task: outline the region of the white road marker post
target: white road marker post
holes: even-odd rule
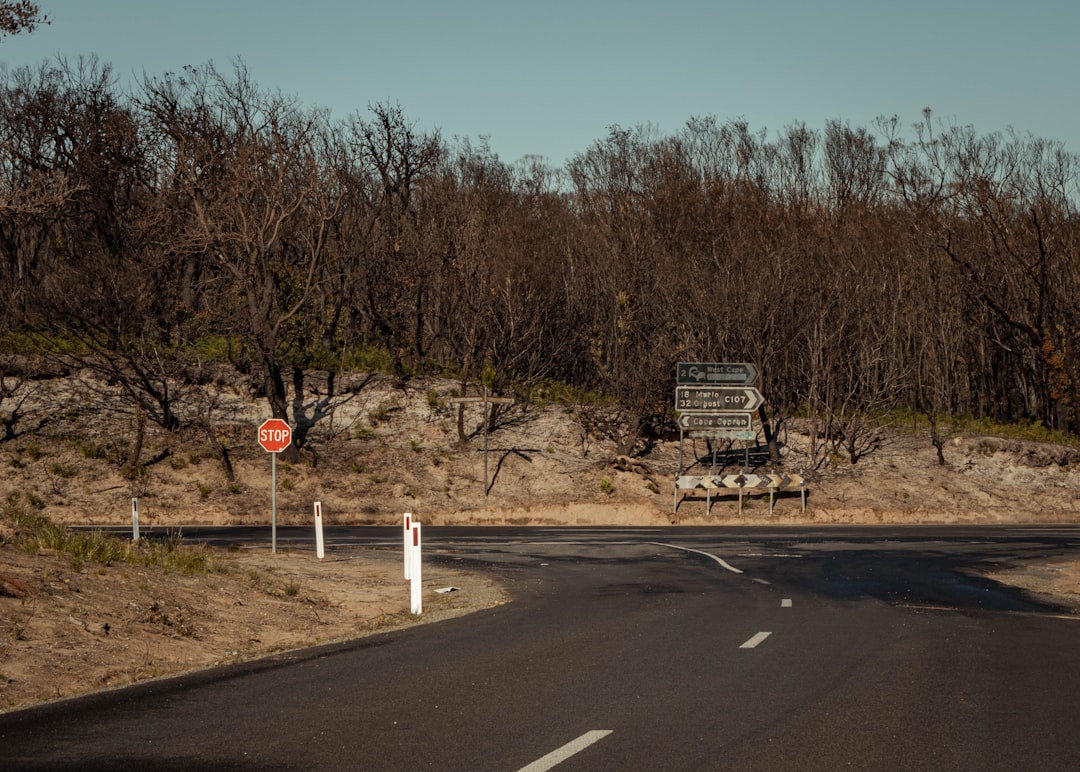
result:
[[[314,504],[314,511],[316,538],[316,544],[317,556],[320,562],[322,562],[325,554],[322,516],[321,509],[321,502],[316,501]]]
[[[140,537],[138,514],[137,498],[132,498],[131,503],[133,535],[132,540],[135,542],[139,541]]]
[[[411,612],[415,615],[422,615],[422,571],[421,548],[421,524],[413,522],[412,529],[411,564],[410,568],[411,596]]]
[[[404,562],[404,580],[410,580],[411,556],[412,534],[412,513],[406,512],[403,518],[403,540]]]

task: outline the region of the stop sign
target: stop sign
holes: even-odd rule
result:
[[[291,444],[291,430],[289,426],[284,420],[274,418],[266,420],[258,429],[258,441],[261,447],[268,452],[280,452]]]

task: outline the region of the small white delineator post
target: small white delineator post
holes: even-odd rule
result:
[[[132,498],[131,503],[132,510],[133,541],[137,542],[140,538],[138,515],[137,498]]]
[[[411,612],[415,615],[422,615],[422,589],[421,585],[422,573],[421,548],[421,525],[413,522],[412,529],[411,562],[410,572],[411,592]]]
[[[325,553],[324,544],[323,528],[321,508],[321,502],[316,501],[314,504],[314,512],[316,536],[316,540],[317,556],[320,562],[323,561]]]
[[[404,572],[404,579],[408,580],[410,579],[412,534],[411,530],[412,526],[412,513],[404,513],[403,524]]]

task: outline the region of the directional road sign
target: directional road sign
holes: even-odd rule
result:
[[[718,387],[696,386],[676,386],[676,410],[683,413],[688,412],[709,413],[755,411],[765,402],[761,392],[752,387]]]
[[[759,372],[757,367],[752,363],[720,363],[682,362],[677,364],[677,385],[738,385],[751,386],[757,383]]]
[[[752,427],[752,417],[750,412],[710,413],[691,413],[681,413],[677,421],[682,429],[724,429],[747,430]]]
[[[692,438],[714,440],[745,440],[747,441],[756,439],[757,433],[752,430],[716,429],[718,430],[694,430],[689,432],[689,436]]]

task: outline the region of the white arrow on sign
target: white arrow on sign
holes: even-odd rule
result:
[[[707,362],[679,362],[676,369],[677,384],[696,384],[700,385],[713,384],[744,385],[748,386],[756,384],[759,374],[758,368],[753,363]]]

